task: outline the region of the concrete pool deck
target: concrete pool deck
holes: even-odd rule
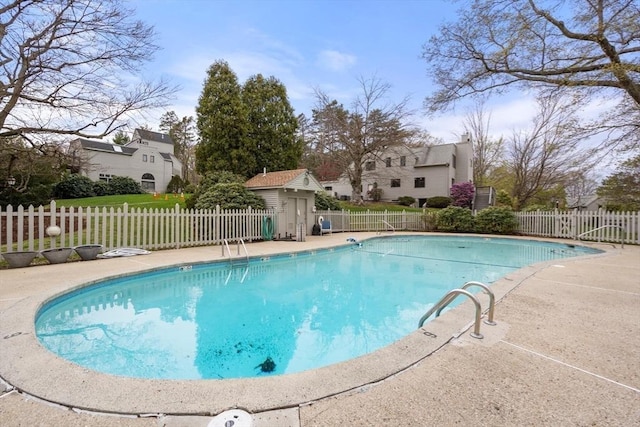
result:
[[[139,380],[99,374],[66,362],[43,349],[35,338],[33,324],[35,312],[41,304],[63,291],[100,278],[176,264],[185,264],[222,259],[220,246],[158,251],[142,256],[0,270],[0,426],[36,425],[173,426],[206,426],[214,415],[236,406],[254,413],[254,426],[425,425],[640,425],[640,247],[589,244],[607,253],[536,264],[513,273],[491,285],[498,299],[494,327],[482,324],[483,341],[468,336],[473,313],[469,303],[451,310],[404,339],[370,355],[317,370],[278,377],[240,380],[178,381]],[[367,238],[375,233],[338,234],[307,237],[307,242],[261,242],[247,245],[252,256],[308,250],[344,244],[346,237]],[[484,309],[487,301],[480,296]]]

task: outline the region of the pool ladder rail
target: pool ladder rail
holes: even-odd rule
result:
[[[376,233],[379,235],[383,233],[383,231],[389,232],[392,234],[396,233],[395,232],[395,227],[394,227],[388,222],[384,220],[381,220],[380,222],[385,225],[387,226],[386,230],[380,230]],[[388,230],[390,229],[391,231]]]
[[[243,239],[239,239],[236,241],[237,245],[237,257],[234,258],[231,252],[228,240],[223,238],[222,252],[222,256],[225,257],[225,247],[229,258],[230,263],[233,264],[234,260],[244,260],[248,265],[249,261],[249,256],[248,251],[244,242]],[[241,252],[240,254],[240,249],[241,245],[244,251],[244,257],[240,258]]]
[[[489,307],[487,319],[485,319],[484,323],[492,326],[496,325],[494,318],[495,296],[488,286],[480,282],[474,281],[468,281],[460,288],[451,290],[429,310],[420,318],[417,328],[421,328],[429,317],[435,313],[435,317],[439,316],[442,310],[460,295],[464,295],[470,298],[474,304],[475,308],[475,312],[474,331],[470,334],[472,338],[483,339],[483,336],[480,332],[480,322],[482,314],[481,304],[475,295],[466,290],[473,286],[481,287],[484,292],[489,295]]]

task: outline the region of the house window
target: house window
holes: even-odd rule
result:
[[[456,157],[454,154],[452,157],[452,164],[453,168],[456,168]]]
[[[150,192],[155,191],[155,179],[153,175],[149,173],[146,173],[142,175],[141,182],[141,186],[143,190]]]
[[[99,181],[107,182],[107,183],[111,181],[112,175],[110,174],[106,174],[100,173],[99,176]]]
[[[386,167],[391,167],[392,163],[391,159],[392,158],[388,157],[385,159],[385,163]]]
[[[375,162],[373,161],[367,161],[365,164],[365,169],[366,171],[370,171],[375,170]]]
[[[148,160],[148,156],[145,154],[143,154],[142,159],[143,162],[147,162]]]
[[[414,180],[414,187],[417,188],[424,188],[425,186],[425,177],[416,177]]]
[[[401,156],[400,159],[400,166],[406,166],[406,156]]]
[[[156,156],[152,155],[150,157],[150,163],[154,163],[155,161],[155,157]]]
[[[397,188],[401,187],[401,180],[399,179],[391,179],[390,186],[393,188]]]

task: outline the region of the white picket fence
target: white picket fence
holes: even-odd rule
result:
[[[107,250],[123,247],[135,247],[150,250],[221,244],[224,239],[231,241],[242,239],[246,241],[262,239],[263,217],[268,216],[275,220],[276,215],[274,210],[255,210],[250,208],[239,210],[223,210],[218,207],[211,210],[191,210],[181,209],[178,204],[172,209],[129,208],[126,204],[122,207],[57,208],[53,201],[49,208],[29,206],[26,210],[20,205],[15,210],[9,205],[6,210],[0,210],[0,251],[41,251],[45,249],[59,247],[73,247],[85,244],[100,244]],[[48,237],[46,229],[53,225],[60,227],[61,234],[56,237]]]
[[[516,216],[519,222],[518,234],[531,236],[561,238],[578,240],[632,244],[640,244],[640,212],[573,211],[555,211],[516,212]],[[349,232],[364,231],[376,231],[380,232],[396,230],[421,231],[432,231],[436,213],[432,211],[416,212],[377,212],[323,211],[316,214],[332,222],[332,231],[345,231]]]
[[[640,244],[640,212],[608,212],[603,210],[593,211],[565,211],[555,210],[553,211],[519,212],[515,214],[520,222],[519,232],[526,235],[558,238],[579,239],[587,241],[614,242],[629,244]]]
[[[265,217],[270,217],[275,224],[278,213],[274,210],[255,210],[250,208],[241,210],[190,210],[182,209],[177,205],[172,209],[154,209],[121,207],[58,208],[53,201],[48,209],[42,206],[36,208],[32,206],[0,209],[0,252],[27,251],[41,251],[48,248],[77,246],[85,244],[100,244],[107,250],[123,247],[134,247],[152,250],[221,244],[224,239],[231,241],[242,239],[246,242],[263,239],[262,229]],[[580,238],[587,241],[620,242],[627,244],[640,244],[640,212],[617,213],[600,211],[567,212],[558,210],[547,212],[521,212],[516,214],[520,224],[518,233],[533,236],[576,239]],[[435,214],[431,212],[379,211],[351,212],[352,211],[320,211],[315,213],[315,222],[321,217],[331,222],[332,232],[348,232],[375,231],[380,233],[404,230],[409,231],[432,231]],[[60,227],[61,234],[57,237],[49,237],[45,231],[51,224]]]
[[[365,231],[390,232],[397,230],[416,231],[430,231],[429,222],[429,218],[434,217],[434,213],[426,210],[422,212],[390,211],[369,211],[355,212],[343,210],[316,211],[316,218],[322,218],[331,222],[331,227],[333,232],[361,232]]]

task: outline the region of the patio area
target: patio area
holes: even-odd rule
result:
[[[598,425],[617,426],[640,425],[640,246],[591,244],[607,253],[542,263],[516,271],[492,285],[497,298],[495,326],[482,325],[483,340],[469,337],[472,315],[469,303],[450,311],[408,337],[378,352],[335,366],[289,376],[248,380],[158,382],[117,378],[79,368],[37,348],[33,328],[33,311],[52,295],[100,278],[170,265],[222,259],[220,246],[158,251],[149,255],[0,270],[0,426],[207,426],[215,415],[234,406],[252,412],[254,427],[422,425]],[[374,237],[376,233],[335,233],[321,236],[307,236],[305,242],[260,242],[247,245],[251,257],[316,249],[344,244],[347,237],[362,239]]]

